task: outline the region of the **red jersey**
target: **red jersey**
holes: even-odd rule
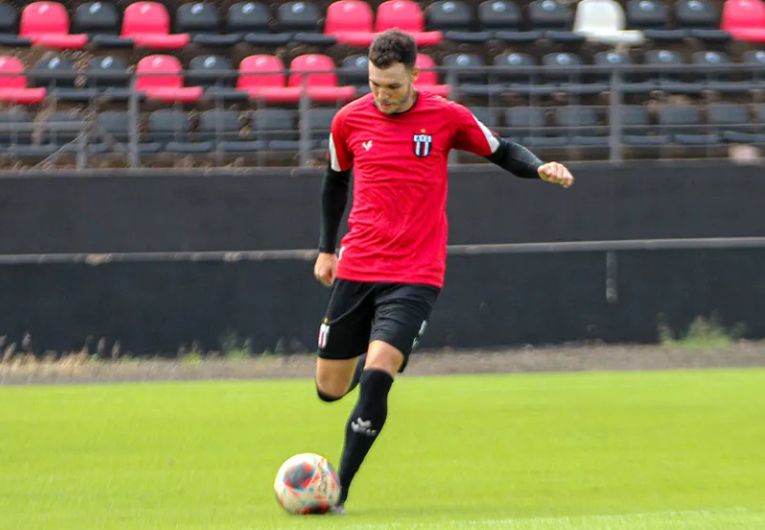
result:
[[[409,283],[442,286],[445,272],[447,233],[447,162],[449,152],[453,147],[487,157],[499,147],[499,140],[464,106],[427,92],[418,92],[418,97],[412,108],[403,113],[386,115],[375,106],[371,93],[341,108],[333,119],[329,143],[331,168],[336,171],[354,170],[353,203],[349,217],[349,231],[341,241],[337,277],[351,281]]]

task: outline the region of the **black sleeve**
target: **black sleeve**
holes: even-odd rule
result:
[[[346,206],[350,179],[350,170],[342,172],[337,172],[328,167],[322,184],[321,207],[321,225],[319,245],[320,252],[335,252],[339,227]]]
[[[539,178],[537,170],[543,163],[539,158],[524,147],[514,142],[503,139],[499,139],[500,145],[494,153],[486,157],[491,162],[521,178]]]

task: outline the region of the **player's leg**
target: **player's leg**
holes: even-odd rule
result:
[[[324,401],[330,402],[340,399],[352,389],[355,374],[359,356],[366,352],[374,309],[370,295],[372,285],[337,280],[331,295],[326,315],[320,329],[315,381],[318,397]]]
[[[343,505],[347,498],[351,483],[363,461],[384,426],[388,413],[388,395],[396,374],[404,369],[408,358],[422,331],[438,293],[438,289],[432,287],[400,285],[381,289],[381,293],[376,298],[376,309],[365,366],[360,378],[360,390],[358,400],[347,422],[345,442],[339,468],[341,495],[339,504]]]

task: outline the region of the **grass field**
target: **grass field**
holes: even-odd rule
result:
[[[765,369],[655,372],[497,375],[400,378],[391,395],[389,421],[351,490],[347,516],[290,517],[280,511],[273,497],[272,479],[281,461],[296,452],[313,451],[338,460],[343,424],[356,396],[331,406],[317,400],[310,380],[276,380],[64,386],[0,387],[0,530],[148,529],[403,529],[506,529],[564,530],[765,529]]]

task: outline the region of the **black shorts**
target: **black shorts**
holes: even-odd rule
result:
[[[392,345],[404,354],[404,363],[399,371],[403,371],[408,361],[409,355],[416,346],[425,330],[430,313],[440,291],[437,287],[417,284],[356,282],[338,279],[333,285],[326,314],[319,332],[319,357],[327,359],[351,359],[367,352],[369,341],[380,340]]]

